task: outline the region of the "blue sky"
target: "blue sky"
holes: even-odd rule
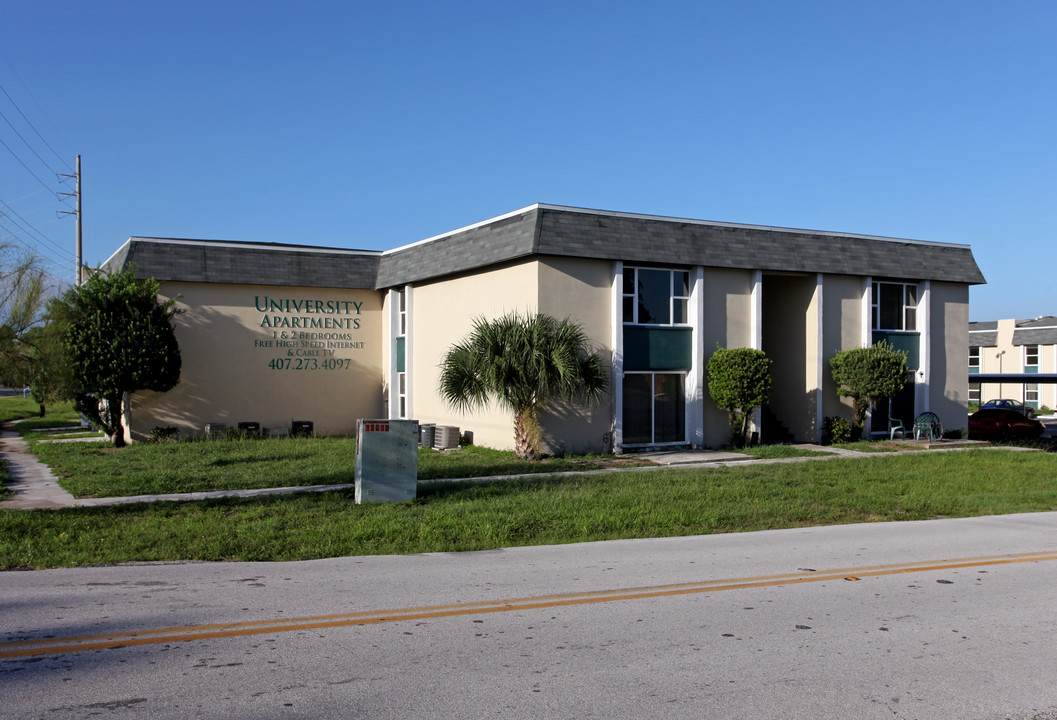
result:
[[[1057,248],[1057,2],[989,2],[546,2],[197,2],[0,0],[0,165],[1,235],[40,250],[59,274],[72,277],[73,219],[56,219],[55,172],[70,172],[76,153],[83,159],[85,261],[98,265],[130,235],[296,243],[371,249],[389,249],[537,202],[732,222],[838,231],[970,244],[989,285],[971,289],[971,320],[1057,315],[1053,286]]]

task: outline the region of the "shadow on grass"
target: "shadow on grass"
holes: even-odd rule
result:
[[[1025,439],[1005,441],[1006,442],[998,441],[992,442],[992,445],[998,447],[1019,447],[1043,451],[1049,453],[1057,453],[1057,439],[1049,438],[1040,438],[1036,439]]]

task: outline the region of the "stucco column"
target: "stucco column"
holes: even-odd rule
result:
[[[863,349],[872,346],[872,320],[873,316],[872,305],[872,277],[867,276],[863,280],[861,311],[861,341]],[[872,430],[872,408],[868,403],[863,427],[864,437],[868,438]]]
[[[406,417],[412,420],[415,416],[414,411],[413,393],[414,377],[413,348],[413,340],[414,334],[412,330],[413,322],[412,299],[412,286],[407,284],[404,288],[405,308],[405,385],[406,407]]]
[[[388,310],[387,317],[389,348],[389,358],[386,381],[388,390],[387,414],[389,418],[397,418],[399,414],[399,388],[397,382],[397,351],[399,331],[399,298],[397,289],[390,289],[387,294]]]
[[[824,278],[822,273],[818,273],[816,277],[816,296],[815,300],[817,307],[816,320],[817,324],[816,343],[816,382],[815,386],[816,400],[816,411],[815,442],[821,444],[824,406],[823,408],[823,394],[825,363],[824,358]]]
[[[763,274],[761,270],[756,270],[753,274],[752,286],[750,293],[750,340],[752,349],[761,350],[763,342],[762,333],[762,312]],[[762,408],[756,408],[753,413],[752,423],[755,431],[760,438],[762,422]]]
[[[917,324],[920,329],[919,338],[919,367],[917,373],[917,383],[915,387],[915,408],[918,413],[930,411],[931,345],[931,282],[927,280],[923,282],[921,296],[918,300],[917,317]]]
[[[623,446],[622,418],[623,412],[623,263],[616,260],[613,264],[613,272],[611,302],[611,319],[612,374],[613,404],[614,412],[612,438],[612,449],[615,454],[622,454]]]
[[[688,319],[692,328],[692,353],[691,368],[687,376],[685,391],[685,407],[687,435],[692,447],[699,448],[704,447],[704,405],[705,375],[703,337],[704,301],[704,267],[695,267],[691,274],[691,288],[688,312]]]

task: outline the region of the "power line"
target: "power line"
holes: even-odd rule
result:
[[[67,181],[66,180],[62,180],[48,187],[34,191],[28,194],[10,201],[12,203],[17,203],[46,191],[50,192],[52,194],[57,194],[54,189],[66,185]]]
[[[6,239],[9,238],[21,248],[31,252],[43,259],[47,260],[49,266],[70,266],[74,263],[64,257],[58,256],[53,251],[46,247],[38,245],[30,245],[19,239],[17,235],[9,232]],[[0,228],[7,230],[4,226],[0,222]]]
[[[39,206],[29,211],[23,211],[19,214],[25,219],[34,214],[42,210],[57,206],[60,207],[68,207],[63,204],[64,202],[61,198],[46,205]],[[62,212],[64,211],[58,210],[55,212]]]
[[[32,246],[19,241],[14,235],[9,235],[19,248],[32,253],[43,262],[48,267],[60,267],[64,269],[73,265],[72,261],[56,256],[52,251],[45,247],[39,246]],[[0,228],[4,228],[1,223]]]
[[[1,84],[0,89],[34,132],[41,140],[52,152],[63,166],[67,169],[71,168],[70,164],[49,144],[35,127],[28,119]],[[50,120],[44,110],[36,100],[13,66],[4,53],[0,49],[0,55],[8,66],[15,77],[29,96],[41,111],[46,119]]]
[[[50,170],[53,174],[58,175],[59,173],[52,168],[36,151],[22,135],[14,125],[4,113],[0,110],[0,115],[18,137],[41,163]]]
[[[40,240],[50,245],[63,255],[67,252],[42,233],[35,229],[31,224],[4,201],[0,199],[0,216],[5,217],[16,225],[23,233],[31,236],[35,234]],[[55,222],[58,220],[53,220],[49,222]],[[11,233],[13,237],[17,234]]]
[[[46,267],[69,267],[68,251],[52,240],[6,202],[0,199],[0,229],[6,231],[13,243],[25,248],[39,257],[60,258],[48,263]],[[77,156],[76,174],[72,176],[76,179],[76,193],[70,194],[58,192],[54,186],[44,182],[38,174],[1,138],[0,143],[45,190],[56,198],[60,209],[56,211],[56,219],[44,224],[55,222],[65,214],[75,214],[77,223],[77,257],[73,264],[78,277],[79,273],[81,243],[81,216],[80,155]],[[0,90],[24,122],[57,159],[62,169],[70,169],[70,165],[44,137],[1,83]],[[39,153],[6,113],[0,110],[0,115],[22,143],[27,147],[40,164],[60,179],[59,185],[65,185],[64,174],[59,172]],[[0,50],[0,56],[45,119],[50,121],[46,113],[5,55]],[[65,194],[76,198],[76,210],[72,212],[62,210]],[[35,213],[45,207],[29,210],[29,214]],[[37,191],[24,197],[35,195],[41,191]],[[52,127],[61,135],[52,122]]]
[[[48,189],[48,187],[22,160],[1,138],[0,142],[23,167],[46,189]]]
[[[24,240],[19,239],[16,234],[9,234],[8,236],[17,246],[38,256],[49,260],[50,264],[59,265],[72,265],[72,262],[62,257],[56,255],[54,251],[44,246],[27,244]]]

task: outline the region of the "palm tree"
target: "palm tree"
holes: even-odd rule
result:
[[[447,352],[441,364],[440,393],[449,405],[462,411],[484,406],[492,399],[513,412],[516,455],[524,459],[536,459],[539,439],[538,416],[540,410],[556,400],[593,403],[604,397],[608,383],[607,372],[598,356],[590,352],[590,344],[581,327],[568,319],[561,321],[546,315],[513,312],[491,321],[477,318],[470,334]]]

